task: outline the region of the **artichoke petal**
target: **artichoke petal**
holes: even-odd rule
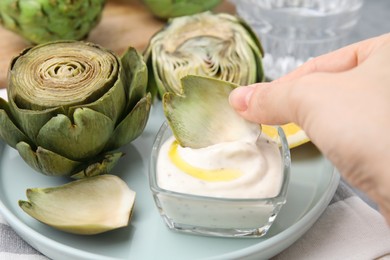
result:
[[[73,160],[79,160],[92,157],[100,153],[111,136],[114,129],[114,124],[111,119],[100,113],[87,108],[78,108],[73,115],[74,123],[66,116],[61,114],[54,117],[47,122],[41,129],[37,137],[37,144],[47,149],[64,156]]]
[[[75,161],[69,159],[44,148],[38,147],[36,151],[32,150],[31,146],[25,142],[21,142],[16,145],[16,148],[23,159],[28,165],[37,171],[50,176],[67,176],[73,173],[81,164],[81,162]]]
[[[17,143],[21,141],[25,141],[26,142],[31,143],[30,139],[14,124],[10,117],[10,111],[8,105],[8,103],[4,100],[0,98],[0,139],[4,141],[10,146],[14,148],[15,148]]]
[[[141,99],[131,111],[120,123],[115,129],[113,134],[112,134],[111,138],[108,142],[105,150],[112,150],[120,147],[130,142],[138,137],[143,131],[147,123],[151,106],[151,96],[149,93],[147,96]]]
[[[38,134],[43,125],[47,123],[52,117],[59,113],[61,113],[64,111],[60,108],[55,108],[44,110],[35,110],[21,109],[17,107],[13,99],[10,99],[8,104],[9,104],[11,111],[19,125],[21,130],[34,142],[36,142]]]
[[[236,112],[230,105],[228,99],[229,93],[238,85],[228,82],[219,80],[214,78],[188,75],[182,78],[182,87],[184,91],[184,96],[168,92],[163,95],[163,106],[166,117],[174,135],[182,147],[200,148],[205,147],[222,142],[234,141],[240,139],[244,136],[252,140],[256,140],[260,134],[260,126],[245,120],[240,116]]]
[[[133,48],[131,46],[122,56],[121,60],[122,70],[122,74],[125,78],[125,82],[130,85],[127,93],[128,97],[128,107],[133,108],[139,100],[145,96],[148,78],[148,73],[147,68],[142,56]]]
[[[135,200],[135,192],[130,189],[125,182],[118,177],[113,175],[103,175],[74,181],[57,187],[41,188],[31,188],[26,191],[28,201],[19,200],[19,205],[27,214],[43,223],[47,224],[55,228],[66,232],[78,234],[92,235],[127,226],[131,217]]]
[[[121,152],[117,152],[115,153],[110,153],[104,154],[102,159],[96,162],[89,164],[88,163],[86,168],[72,175],[71,178],[77,179],[81,179],[86,177],[90,177],[109,173],[119,160],[119,159],[125,154]]]

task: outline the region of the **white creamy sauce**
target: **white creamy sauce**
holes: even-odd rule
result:
[[[182,171],[177,166],[172,160],[169,154],[172,144],[176,140],[172,136],[161,147],[157,164],[157,180],[159,187],[168,190],[184,193],[214,197],[235,198],[267,198],[276,196],[279,192],[282,184],[283,176],[281,158],[280,152],[277,144],[263,137],[258,138],[256,142],[245,140],[221,143],[204,148],[198,149],[184,148],[180,146],[177,147],[177,155],[188,164],[199,169],[210,170],[224,169],[233,170],[239,173],[239,176],[226,180],[213,180],[212,176],[209,181],[202,177],[192,175]]]

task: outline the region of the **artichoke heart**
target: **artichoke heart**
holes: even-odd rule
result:
[[[34,169],[47,175],[62,176],[76,174],[77,178],[107,173],[121,157],[121,152],[110,152],[136,139],[143,131],[148,119],[151,103],[151,95],[146,93],[147,81],[147,69],[142,57],[134,48],[129,48],[120,59],[112,52],[92,43],[73,41],[60,41],[43,44],[26,50],[12,61],[8,77],[8,102],[0,99],[0,138],[12,147],[16,148],[23,159]]]
[[[19,200],[19,205],[26,213],[41,222],[63,231],[78,234],[92,235],[127,226],[131,217],[135,200],[135,192],[130,189],[125,182],[118,177],[113,175],[103,175],[75,181],[57,187],[41,188],[31,188],[26,190],[28,201]]]
[[[183,96],[170,92],[165,93],[163,97],[163,109],[168,122],[176,139],[182,147],[201,148],[224,142],[229,142],[238,140],[244,137],[249,141],[255,141],[261,133],[261,127],[257,124],[248,121],[241,117],[230,105],[228,99],[229,94],[237,85],[226,81],[222,81],[215,78],[191,75],[187,75],[181,79],[181,84],[184,91]]]
[[[91,30],[99,23],[106,0],[91,0],[89,1],[81,0],[0,0],[0,23],[5,28],[18,34],[33,44],[38,44],[58,40],[81,40],[86,38]]]
[[[227,14],[214,14],[210,12],[204,12],[198,14],[170,19],[167,25],[152,37],[144,55],[148,65],[149,73],[149,89],[154,93],[158,92],[161,96],[166,92],[171,92],[179,94],[183,93],[180,82],[181,77],[188,75],[198,75],[211,77],[241,85],[246,85],[265,80],[262,65],[262,47],[252,30],[242,21],[237,17]]]

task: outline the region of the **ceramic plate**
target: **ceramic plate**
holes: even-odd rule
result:
[[[44,176],[34,171],[23,162],[16,151],[0,142],[0,210],[5,219],[18,234],[32,246],[49,257],[55,259],[164,259],[200,259],[269,258],[284,250],[306,232],[322,213],[330,201],[337,187],[339,180],[339,175],[334,168],[316,149],[313,145],[307,144],[292,150],[292,161],[291,184],[288,191],[287,202],[280,213],[266,236],[254,239],[205,237],[172,232],[166,228],[156,209],[148,184],[147,172],[150,153],[154,138],[164,119],[161,109],[161,103],[156,103],[153,108],[149,122],[142,136],[131,144],[122,148],[127,154],[114,169],[112,173],[118,175],[128,183],[129,187],[137,192],[136,203],[132,220],[128,227],[93,236],[82,236],[69,234],[58,231],[37,221],[26,214],[18,207],[18,199],[26,199],[25,192],[26,188],[55,186],[69,181],[69,179]]]

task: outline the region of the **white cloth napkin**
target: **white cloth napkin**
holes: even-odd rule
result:
[[[390,229],[379,212],[369,206],[357,196],[353,196],[336,202],[328,206],[328,207],[312,228],[291,246],[280,254],[273,258],[273,260],[296,259],[314,259],[318,260],[325,259],[388,259],[390,252]]]

